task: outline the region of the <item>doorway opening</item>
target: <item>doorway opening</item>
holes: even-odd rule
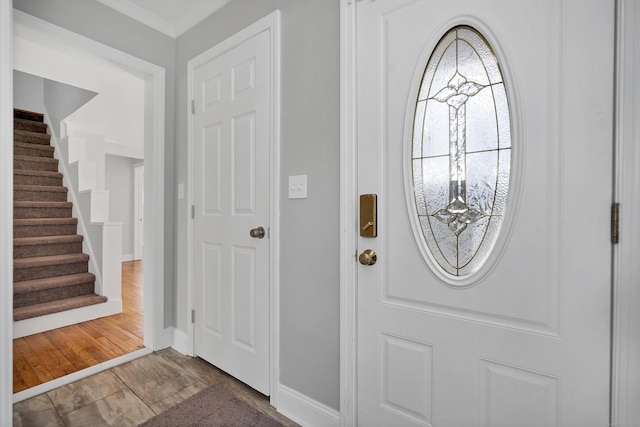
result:
[[[136,283],[140,290],[132,293],[140,295],[141,308],[137,310],[145,322],[136,326],[143,343],[139,350],[120,356],[113,352],[111,359],[30,388],[13,396],[14,403],[44,392],[149,353],[154,349],[165,346],[161,341],[164,331],[164,293],[162,287],[164,283],[164,183],[165,179],[164,168],[164,131],[165,69],[102,44],[88,39],[22,12],[14,10],[14,31],[19,32],[21,28],[30,33],[38,33],[44,40],[70,52],[90,52],[106,61],[110,61],[136,73],[144,79],[144,156],[147,166],[142,174],[146,189],[144,203],[148,208],[144,214],[145,227],[143,232],[146,245],[144,270],[139,262],[130,266]],[[128,315],[123,313],[118,315],[124,320]],[[3,354],[5,358],[12,357],[8,354]]]

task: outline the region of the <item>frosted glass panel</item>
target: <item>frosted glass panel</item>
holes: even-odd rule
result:
[[[477,271],[487,259],[498,237],[506,208],[511,164],[511,119],[505,85],[495,53],[484,37],[471,27],[459,26],[448,31],[436,46],[426,66],[417,101],[413,126],[412,157],[412,183],[414,194],[414,204],[425,244],[437,265],[445,272],[454,276],[463,276]]]

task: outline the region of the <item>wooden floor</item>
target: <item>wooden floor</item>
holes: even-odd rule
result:
[[[143,266],[142,261],[123,262],[122,273],[122,288],[123,312],[118,314],[17,339],[13,341],[13,393],[19,392],[66,375],[143,348],[143,297],[142,293],[143,275]]]

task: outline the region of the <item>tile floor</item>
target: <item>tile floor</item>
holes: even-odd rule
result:
[[[185,356],[172,349],[165,349],[49,392],[18,403],[13,406],[13,427],[28,426],[116,426],[120,427],[137,425],[173,406],[213,383],[221,384],[228,389],[237,397],[243,400],[289,427],[295,427],[297,424],[278,413],[269,403],[267,398],[239,381],[209,364],[201,359]]]

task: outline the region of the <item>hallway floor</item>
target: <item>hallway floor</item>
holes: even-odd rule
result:
[[[168,409],[213,383],[224,386],[237,397],[289,427],[296,427],[295,423],[278,413],[269,403],[269,399],[227,374],[199,358],[193,358],[183,355],[172,349],[165,349],[32,398],[15,404],[13,408],[13,427],[30,426],[116,426],[120,427],[135,426]]]
[[[16,393],[137,350],[143,348],[143,261],[130,261],[122,263],[122,289],[123,309],[122,313],[21,338],[13,339],[13,391]]]

